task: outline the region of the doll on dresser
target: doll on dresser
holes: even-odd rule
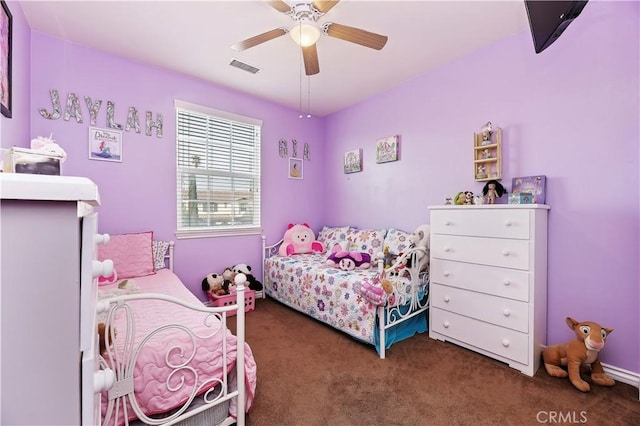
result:
[[[495,204],[496,199],[507,193],[506,189],[496,180],[489,180],[483,188],[483,194],[486,198],[488,204]]]

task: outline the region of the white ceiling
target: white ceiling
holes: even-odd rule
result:
[[[27,0],[20,3],[32,29],[85,46],[173,70],[281,104],[306,113],[309,107],[312,115],[323,116],[335,112],[397,85],[442,64],[529,28],[523,0],[483,1],[381,1],[343,0],[320,19],[319,23],[334,22],[389,36],[387,45],[379,51],[323,35],[317,43],[320,73],[306,78],[301,60],[301,50],[287,34],[241,52],[233,51],[230,46],[249,37],[280,27],[292,27],[292,19],[274,9],[266,1],[37,1]],[[256,75],[230,66],[229,62],[234,58],[260,69]],[[293,4],[302,2],[293,0],[286,3]]]

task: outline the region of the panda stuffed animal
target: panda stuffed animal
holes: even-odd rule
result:
[[[252,270],[250,266],[246,264],[237,264],[231,269],[235,273],[241,273],[245,275],[247,279],[248,286],[250,290],[261,291],[263,287],[262,283],[256,279],[253,275],[251,271]]]

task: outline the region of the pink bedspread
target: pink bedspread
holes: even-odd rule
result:
[[[147,415],[162,413],[183,405],[195,388],[205,390],[216,384],[211,378],[222,379],[225,371],[223,363],[222,350],[223,339],[227,341],[227,360],[226,371],[228,375],[236,364],[236,337],[227,329],[209,338],[195,338],[195,353],[189,336],[186,332],[173,329],[168,329],[160,332],[142,347],[133,372],[133,382],[137,403]],[[146,337],[149,332],[167,324],[180,324],[195,332],[196,336],[208,336],[222,323],[218,320],[207,316],[203,313],[189,310],[174,304],[155,300],[129,301],[135,325],[134,349]],[[166,269],[162,269],[157,274],[133,279],[140,292],[170,295],[196,305],[202,304],[182,283],[174,273]],[[248,412],[251,407],[256,386],[256,366],[250,346],[245,343],[244,353],[245,357],[246,408]],[[112,349],[121,354],[125,345],[126,327],[124,311],[118,310],[114,323],[117,335]],[[170,374],[172,370],[166,364],[185,364],[189,367]],[[108,400],[107,392],[103,392],[102,399],[103,420],[106,412]],[[127,417],[131,420],[137,418],[127,402]],[[124,424],[124,416],[121,408],[118,417],[118,424]],[[117,284],[110,286],[100,286],[101,291],[117,288]],[[235,416],[236,404],[232,401],[230,412]],[[209,325],[214,321],[215,327],[205,327],[205,317]],[[230,385],[231,389],[236,389],[235,385]],[[179,384],[184,379],[184,385]],[[182,350],[174,349],[179,346]]]

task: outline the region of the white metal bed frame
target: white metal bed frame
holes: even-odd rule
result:
[[[379,355],[381,359],[385,359],[386,353],[386,331],[428,310],[429,304],[429,288],[422,283],[424,276],[423,270],[429,261],[429,255],[428,250],[421,247],[415,247],[407,250],[399,257],[389,269],[385,270],[382,256],[377,256],[377,268],[380,277],[385,277],[393,283],[394,277],[389,271],[402,270],[409,274],[409,278],[411,282],[411,291],[407,294],[396,294],[397,302],[393,307],[386,304],[377,307],[377,316],[379,335]],[[266,245],[266,236],[262,235],[262,284],[266,285],[265,274],[265,262],[267,258],[278,254],[278,248],[283,243],[283,239],[272,245]],[[403,267],[410,258],[411,267]],[[264,287],[262,297],[266,298],[266,287]],[[420,254],[424,255],[418,260]]]
[[[236,423],[240,426],[245,425],[245,400],[246,396],[245,381],[245,321],[244,298],[246,278],[243,274],[237,274],[236,279],[237,293],[236,304],[222,307],[208,307],[204,305],[194,305],[172,296],[150,293],[129,294],[105,299],[97,303],[96,312],[106,314],[106,322],[111,340],[124,338],[124,349],[119,352],[108,346],[105,358],[99,356],[103,374],[100,383],[95,383],[95,388],[108,390],[109,404],[101,424],[113,424],[118,420],[121,410],[124,415],[125,424],[129,426],[127,400],[138,419],[135,423],[140,422],[151,425],[201,424],[196,416],[236,397],[237,403],[237,418],[228,415],[219,425],[225,426]],[[133,376],[134,368],[142,347],[155,335],[167,329],[176,329],[189,337],[189,343],[173,345],[169,352],[176,351],[186,360],[178,365],[171,364],[166,356],[165,361],[172,372],[165,384],[170,391],[175,391],[187,385],[183,382],[174,390],[169,383],[169,378],[178,374],[187,373],[195,377],[194,383],[198,383],[196,371],[188,365],[196,351],[196,338],[210,338],[227,330],[227,316],[236,313],[236,343],[235,390],[231,390],[232,380],[228,368],[226,339],[222,339],[223,351],[222,357],[223,373],[221,379],[210,379],[191,389],[189,399],[181,406],[162,418],[147,416],[140,408],[134,395]],[[164,325],[153,330],[140,342],[134,342],[135,330],[131,301],[144,300],[157,300],[201,313],[203,324],[207,328],[206,335],[198,334],[177,323]],[[127,330],[116,330],[109,326],[117,312],[122,312],[127,319]],[[169,269],[173,271],[173,258],[174,242],[170,241],[166,256]],[[207,387],[211,388],[202,394],[202,399],[197,407],[190,408],[199,393]],[[213,317],[218,318],[221,322],[211,321]],[[100,404],[96,409],[101,410]]]

